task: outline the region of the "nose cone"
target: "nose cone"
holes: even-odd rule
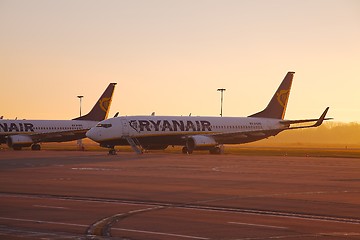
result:
[[[86,136],[92,140],[98,142],[100,140],[99,136],[98,129],[97,129],[94,127],[92,128],[86,132]]]

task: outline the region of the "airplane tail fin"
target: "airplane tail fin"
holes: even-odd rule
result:
[[[83,116],[73,119],[74,120],[84,120],[97,121],[101,121],[107,118],[109,111],[112,99],[112,97],[116,83],[110,83],[102,95],[89,113]]]
[[[284,117],[287,105],[290,92],[293,78],[295,72],[288,72],[279,87],[266,108],[262,111],[249,116],[250,117],[268,118],[279,119],[284,119]]]

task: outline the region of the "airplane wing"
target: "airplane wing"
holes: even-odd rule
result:
[[[238,131],[234,132],[226,133],[218,133],[208,135],[211,136],[217,141],[223,141],[227,139],[238,140],[250,138],[263,138],[263,137],[275,135],[284,130],[298,129],[307,128],[317,127],[321,125],[322,124],[324,120],[329,120],[333,118],[325,118],[326,115],[329,109],[329,107],[327,107],[320,117],[321,118],[316,119],[294,120],[282,120],[278,122],[283,125],[283,128],[278,128],[263,130]],[[315,122],[314,124],[303,126],[297,126],[291,127],[292,124],[308,123],[309,122]]]
[[[323,122],[325,120],[330,120],[334,118],[325,118],[327,113],[329,109],[329,107],[327,107],[320,117],[319,119],[315,119],[299,120],[284,120],[280,121],[280,123],[285,125],[286,126],[290,126],[284,130],[296,129],[305,128],[316,127],[320,126]],[[306,126],[299,126],[291,127],[291,124],[297,124],[311,122],[313,122],[316,121],[316,123],[312,125]]]
[[[245,131],[239,131],[227,133],[218,133],[207,135],[213,137],[215,141],[220,142],[225,142],[229,141],[234,142],[240,142],[242,141],[247,142],[246,138],[247,139],[258,138],[265,138],[266,136],[270,136],[275,135],[284,130],[286,129],[273,129],[271,130],[259,130],[249,131],[243,132]]]
[[[85,135],[88,130],[89,129],[82,129],[80,130],[76,130],[66,131],[56,132],[42,133],[30,134],[28,135],[32,138],[34,142],[48,142],[67,141],[76,140],[81,138],[85,138],[87,136]]]

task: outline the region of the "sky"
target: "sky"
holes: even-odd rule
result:
[[[109,117],[118,112],[123,115],[169,115],[220,116],[220,93],[216,89],[224,88],[223,116],[248,116],[265,108],[282,80],[288,71],[294,71],[295,75],[285,119],[318,118],[326,107],[331,107],[328,116],[340,122],[360,122],[360,1],[356,0],[191,0],[134,0],[122,1],[64,0],[60,1],[36,0],[0,0],[0,115],[7,119],[71,119],[79,116],[79,99],[75,96],[83,94],[82,107],[83,114],[90,110],[110,82],[117,82]]]

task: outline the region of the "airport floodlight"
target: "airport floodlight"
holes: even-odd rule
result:
[[[223,92],[227,90],[223,88],[220,88],[216,90],[221,92],[221,110],[220,115],[222,118],[223,106]]]
[[[82,114],[81,113],[81,108],[82,98],[85,96],[78,95],[80,96],[76,96],[79,98],[80,102],[80,118]]]

